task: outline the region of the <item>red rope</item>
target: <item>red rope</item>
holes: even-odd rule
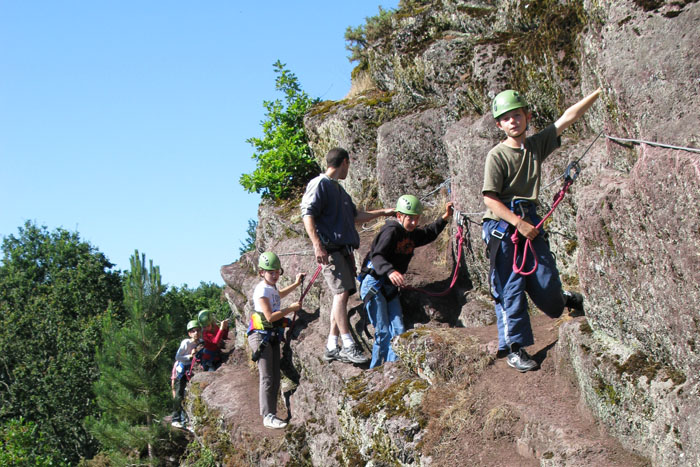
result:
[[[200,360],[193,356],[189,369],[185,373],[186,376],[188,381],[190,381],[192,376],[194,364]]]
[[[445,290],[441,292],[431,292],[427,290],[421,288],[417,288],[410,286],[403,287],[404,290],[411,290],[418,291],[433,297],[439,297],[447,295],[454,286],[457,279],[461,261],[461,256],[462,254],[464,237],[462,233],[462,227],[458,224],[457,229],[456,237],[458,241],[458,254],[455,268],[453,276],[449,287]]]
[[[299,301],[302,302],[305,296],[306,296],[314,282],[317,278],[322,269],[322,264],[318,264],[317,268],[308,285],[301,295]]]
[[[513,266],[513,270],[516,274],[520,274],[526,276],[533,274],[536,270],[538,266],[538,262],[536,253],[530,239],[527,238],[523,249],[523,256],[520,266],[517,265],[519,234],[517,230],[511,235],[511,240],[514,245]],[[563,199],[568,189],[573,183],[572,179],[568,178],[561,189],[557,194],[554,199],[552,207],[545,217],[534,227],[539,230],[544,223],[552,214]],[[534,259],[534,264],[532,270],[525,272],[523,270],[526,263],[527,253],[528,249],[531,251]]]
[[[322,269],[322,264],[319,264],[316,269],[308,285],[305,290],[301,294],[299,302],[302,303],[304,298],[319,275]],[[292,323],[290,326],[290,329],[293,329],[297,318],[297,311],[295,311],[293,316]]]

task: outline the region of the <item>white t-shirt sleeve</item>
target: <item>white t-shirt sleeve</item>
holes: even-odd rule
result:
[[[278,292],[276,288],[269,285],[262,281],[256,286],[254,291],[253,296],[254,307],[255,311],[262,312],[258,304],[258,298],[267,298],[271,306],[272,312],[279,311],[281,308],[281,299]]]

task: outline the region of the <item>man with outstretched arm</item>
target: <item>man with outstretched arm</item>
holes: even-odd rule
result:
[[[381,209],[369,211],[362,211],[357,209],[350,196],[338,182],[348,176],[350,161],[348,152],[341,148],[335,148],[330,150],[326,156],[327,170],[309,182],[301,203],[302,217],[306,231],[313,245],[316,261],[323,266],[322,272],[327,285],[334,295],[330,315],[330,328],[326,350],[323,357],[326,361],[338,360],[343,362],[364,363],[369,360],[352,338],[347,312],[347,304],[349,296],[356,292],[356,269],[353,251],[359,247],[359,235],[355,227],[355,223],[363,223],[381,216],[390,216],[394,214],[394,209]],[[339,336],[343,347],[339,348]]]

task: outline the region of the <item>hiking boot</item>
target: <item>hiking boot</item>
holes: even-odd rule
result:
[[[348,360],[340,356],[340,349],[336,347],[335,349],[331,350],[326,349],[326,350],[322,358],[323,358],[324,361],[330,362],[334,360],[338,360],[344,363],[350,362]]]
[[[264,426],[268,428],[279,429],[283,428],[287,426],[287,422],[280,419],[275,415],[270,413],[264,417],[263,422]]]
[[[535,369],[538,365],[529,355],[522,347],[518,350],[510,353],[507,357],[507,361],[508,365],[514,368],[520,372],[526,372]]]
[[[370,359],[364,355],[361,350],[356,344],[352,344],[351,346],[342,348],[339,353],[339,356],[349,362],[359,364],[366,363]]]
[[[568,291],[563,291],[562,293],[565,299],[565,307],[566,307],[574,311],[569,313],[574,316],[584,316],[584,310],[583,303],[584,299],[582,294],[576,292]]]

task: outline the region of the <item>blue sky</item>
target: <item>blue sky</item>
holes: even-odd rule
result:
[[[253,149],[245,139],[262,135],[263,101],[280,97],[274,89],[273,63],[279,59],[297,76],[306,93],[324,100],[341,100],[349,90],[352,65],[347,59],[344,37],[346,27],[362,25],[366,17],[376,15],[380,4],[385,9],[397,8],[398,0],[335,2],[310,0],[302,2],[150,1],[89,2],[85,1],[0,1],[0,236],[15,235],[27,219],[53,230],[58,227],[77,232],[123,270],[136,248],[160,266],[164,283],[197,287],[201,281],[223,284],[218,268],[237,259],[250,218],[257,218],[258,196],[244,192],[238,182],[240,175],[254,170]]]

